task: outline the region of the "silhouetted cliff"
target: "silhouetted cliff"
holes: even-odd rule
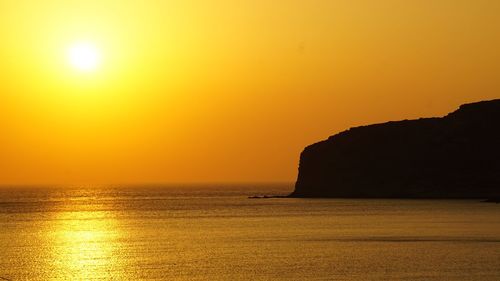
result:
[[[463,105],[456,111],[442,118],[431,118],[393,122],[353,128],[333,136],[326,140],[307,147],[301,154],[298,179],[292,197],[387,198],[491,198],[500,196],[500,99]]]

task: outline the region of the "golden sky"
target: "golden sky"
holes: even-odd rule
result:
[[[156,183],[171,182],[242,182],[295,181],[299,155],[305,146],[352,126],[391,120],[444,115],[462,103],[500,97],[500,1],[486,0],[300,0],[270,0],[94,1],[48,1],[0,0],[0,184]],[[78,42],[91,42],[100,53],[101,62],[94,71],[80,72],[68,62],[68,51]]]

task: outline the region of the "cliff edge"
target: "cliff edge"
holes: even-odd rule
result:
[[[301,154],[298,177],[292,197],[374,198],[491,198],[500,196],[500,99],[462,105],[458,110],[441,118],[427,118],[416,120],[407,120],[352,128],[331,137],[326,140],[307,147]]]

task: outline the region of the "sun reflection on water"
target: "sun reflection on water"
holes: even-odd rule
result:
[[[122,264],[119,259],[119,255],[116,242],[120,235],[116,222],[109,214],[103,211],[70,211],[58,213],[53,230],[54,245],[52,249],[53,253],[54,268],[57,275],[57,279],[64,280],[118,279],[121,277],[114,275],[118,272],[123,272],[123,270],[117,270]]]

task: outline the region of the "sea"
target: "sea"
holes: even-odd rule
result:
[[[292,184],[111,186],[25,187],[0,187],[0,280],[278,280],[423,280],[461,280],[500,281],[500,204],[483,203],[478,200],[291,199],[287,198],[249,199],[253,195],[285,195],[293,190]]]

